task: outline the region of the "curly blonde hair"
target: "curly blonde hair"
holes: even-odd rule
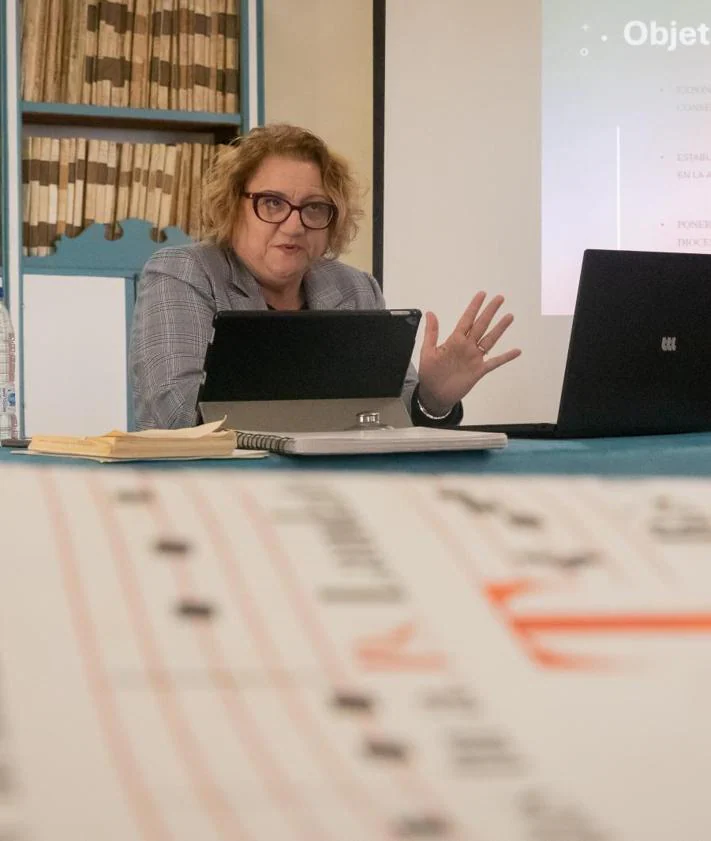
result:
[[[360,207],[357,183],[346,160],[330,150],[322,139],[308,130],[284,123],[277,123],[258,127],[221,149],[206,175],[203,190],[204,239],[223,246],[230,244],[234,228],[244,205],[239,199],[249,180],[267,157],[272,155],[313,162],[319,166],[325,191],[330,200],[336,205],[337,212],[329,229],[329,241],[325,256],[337,259],[358,233],[358,220],[364,215]]]

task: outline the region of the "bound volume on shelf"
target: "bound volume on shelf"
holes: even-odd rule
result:
[[[233,0],[77,0],[22,0],[22,98],[34,102],[61,102],[116,107],[171,109],[233,113],[239,109],[239,3]]]
[[[23,140],[23,192],[24,254],[28,256],[44,256],[51,254],[57,237],[64,235],[73,237],[95,222],[107,224],[109,239],[118,236],[116,224],[125,218],[145,219],[152,224],[155,239],[159,239],[158,233],[170,225],[176,226],[196,240],[202,233],[201,207],[203,177],[222,147],[201,143],[122,143],[111,140],[61,137],[57,138],[29,136]]]

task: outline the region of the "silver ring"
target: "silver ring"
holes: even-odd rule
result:
[[[479,343],[476,344],[477,348],[484,356],[488,354],[488,351]]]

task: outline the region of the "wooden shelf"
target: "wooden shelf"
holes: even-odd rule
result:
[[[20,104],[24,123],[52,125],[83,125],[161,130],[200,131],[230,130],[235,132],[241,125],[242,119],[240,114],[111,107],[79,104],[35,102],[24,101]]]
[[[159,242],[152,238],[153,225],[144,219],[124,219],[117,222],[121,229],[121,236],[114,240],[105,239],[106,225],[95,222],[75,237],[60,236],[56,241],[54,254],[43,256],[23,256],[22,261],[23,270],[28,274],[99,275],[128,277],[139,274],[147,260],[160,248],[186,245],[192,241],[182,230],[172,226],[165,229]]]

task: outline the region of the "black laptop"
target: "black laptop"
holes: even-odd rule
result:
[[[557,421],[553,424],[477,424],[461,428],[502,431],[515,438],[575,438],[711,431],[711,254],[668,253],[613,250],[585,250],[583,259]]]

